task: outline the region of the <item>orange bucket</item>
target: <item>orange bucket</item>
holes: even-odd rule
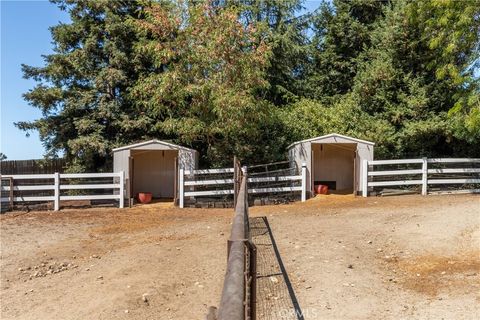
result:
[[[327,185],[323,185],[319,184],[314,186],[314,190],[316,194],[328,194],[328,187]]]
[[[141,192],[139,193],[138,194],[138,201],[141,203],[146,204],[151,202],[152,198],[152,193],[148,192]]]

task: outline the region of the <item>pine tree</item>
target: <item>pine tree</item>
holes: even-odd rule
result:
[[[349,92],[353,84],[353,80],[357,72],[358,56],[365,48],[370,46],[371,33],[375,22],[382,17],[383,8],[386,2],[371,0],[366,1],[360,0],[336,0],[331,3],[323,2],[321,6],[312,16],[313,34],[311,46],[311,59],[305,84],[307,97],[319,100],[331,102],[331,97]]]
[[[247,0],[243,1],[227,1],[230,5],[238,6],[241,21],[248,25],[252,23],[262,27],[265,34],[265,40],[271,49],[268,68],[266,72],[269,85],[264,96],[275,105],[282,106],[297,100],[303,91],[303,80],[305,76],[305,67],[308,61],[308,31],[310,20],[310,14],[298,14],[303,8],[301,0]]]
[[[336,132],[377,141],[376,157],[398,157],[431,155],[480,156],[480,86],[478,74],[480,45],[480,1],[413,1],[337,0],[326,2],[315,13],[300,15],[302,4],[301,0],[185,1],[123,1],[53,0],[60,8],[69,12],[72,22],[51,27],[55,53],[44,57],[45,65],[41,67],[23,66],[24,77],[36,80],[38,84],[24,96],[29,103],[43,112],[42,117],[36,121],[16,123],[24,131],[38,130],[49,158],[64,153],[72,171],[96,171],[109,166],[112,147],[150,138],[166,139],[198,149],[204,157],[204,165],[229,165],[231,156],[236,155],[251,163],[281,159],[288,143],[316,135]]]
[[[293,105],[281,116],[293,140],[307,138],[313,135],[337,132],[376,141],[376,157],[403,157],[463,155],[477,156],[480,152],[478,132],[479,97],[478,82],[473,73],[478,57],[478,8],[467,2],[438,2],[434,0],[421,2],[399,1],[384,4],[379,13],[368,1],[334,2],[332,7],[325,5],[318,16],[318,26],[315,41],[321,45],[316,47],[314,54],[315,67],[307,81],[313,93]],[[353,10],[358,3],[364,10]],[[436,18],[432,21],[432,11]]]
[[[430,1],[413,2],[409,4],[409,19],[419,23],[422,31],[421,36],[428,39],[428,49],[433,52],[433,56],[427,67],[435,73],[437,81],[448,84],[452,89],[447,91],[451,97],[453,106],[449,112],[449,119],[454,125],[454,133],[457,138],[465,140],[472,144],[478,145],[480,140],[480,76],[477,72],[480,68],[480,0],[460,1],[435,1]]]
[[[360,55],[359,70],[354,80],[352,97],[365,112],[372,117],[374,123],[387,123],[391,128],[391,134],[377,137],[380,147],[378,154],[391,157],[418,156],[439,156],[451,154],[459,155],[468,149],[473,155],[480,150],[475,144],[458,148],[461,144],[453,134],[453,121],[447,117],[447,113],[459,102],[459,97],[464,95],[469,79],[452,76],[438,76],[445,67],[445,62],[436,48],[432,47],[431,35],[427,27],[431,17],[418,11],[417,2],[397,1],[385,9],[385,17],[377,22],[371,33],[371,46]],[[467,47],[452,50],[448,56],[448,63],[458,70],[458,74],[463,74],[468,64],[461,60],[471,61],[472,56],[471,47],[476,41],[472,41]],[[440,34],[447,32],[446,24]],[[463,142],[471,143],[472,140]]]
[[[24,77],[36,80],[38,84],[23,96],[29,103],[42,111],[42,118],[34,121],[16,123],[19,128],[26,131],[38,130],[48,157],[54,157],[63,152],[70,165],[71,171],[95,171],[107,166],[111,148],[142,136],[136,129],[143,120],[141,116],[137,118],[128,95],[128,90],[138,77],[137,63],[133,49],[137,36],[135,29],[128,21],[132,18],[136,18],[141,7],[136,1],[87,1],[57,0],[54,3],[70,14],[71,23],[63,23],[51,28],[55,53],[44,56],[45,66],[37,67],[23,65]]]

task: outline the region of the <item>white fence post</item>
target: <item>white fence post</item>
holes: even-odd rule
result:
[[[422,160],[422,195],[427,195],[428,189],[427,191],[428,185],[428,162],[427,157],[423,157]]]
[[[55,211],[59,211],[60,203],[60,174],[57,172],[55,172],[54,175],[54,209]]]
[[[363,160],[362,165],[362,195],[363,197],[367,197],[368,195],[368,160]]]
[[[119,204],[119,208],[124,208],[124,200],[125,182],[125,178],[124,171],[120,171],[120,179]]]
[[[182,167],[179,172],[179,206],[180,208],[184,208],[184,170]]]
[[[307,171],[306,164],[304,161],[302,164],[301,174],[302,176],[302,188],[301,201],[304,202],[306,201],[307,193]]]

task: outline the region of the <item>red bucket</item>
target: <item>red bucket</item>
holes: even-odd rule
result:
[[[319,184],[320,185],[315,185],[314,190],[316,194],[328,194],[328,187],[327,185],[323,185]]]
[[[152,198],[152,193],[148,192],[141,192],[139,193],[138,194],[138,201],[141,203],[146,204],[151,202]]]

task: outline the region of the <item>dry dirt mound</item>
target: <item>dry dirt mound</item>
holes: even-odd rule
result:
[[[464,294],[480,292],[480,250],[468,253],[464,253],[459,256],[450,256],[426,255],[409,259],[393,259],[391,262],[396,269],[403,275],[400,283],[406,288],[424,294],[431,296],[435,296],[440,293],[450,292],[452,294],[459,293]]]

